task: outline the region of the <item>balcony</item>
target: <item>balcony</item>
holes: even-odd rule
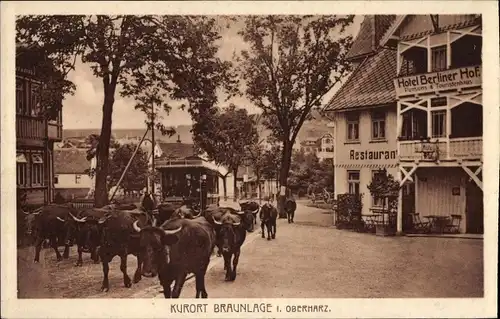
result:
[[[482,158],[482,137],[466,137],[462,138],[456,138],[444,139],[437,141],[423,142],[419,140],[415,141],[400,141],[400,160],[405,161],[427,161],[431,162],[439,160],[441,161],[462,160],[477,160]]]
[[[46,121],[42,118],[34,117],[23,115],[16,115],[16,138],[24,140],[39,140],[41,141],[45,139],[47,135],[46,128]]]

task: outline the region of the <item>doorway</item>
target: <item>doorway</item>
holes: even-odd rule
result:
[[[411,214],[415,213],[415,183],[405,183],[402,188],[402,204],[403,228],[403,232],[411,231],[413,227],[413,220]]]
[[[474,181],[468,181],[466,187],[466,232],[473,234],[484,234],[484,213],[483,196],[483,192],[477,185]]]

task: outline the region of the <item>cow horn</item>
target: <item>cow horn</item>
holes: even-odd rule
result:
[[[68,214],[77,222],[82,222],[82,223],[86,221],[87,217],[88,216],[86,216],[81,219],[80,219],[76,217],[71,213]]]
[[[102,224],[107,221],[110,216],[111,215],[107,214],[106,215],[98,220],[98,223],[101,224]]]
[[[171,235],[175,234],[181,230],[182,228],[182,226],[180,226],[176,229],[172,230],[164,230],[165,235]]]
[[[245,212],[243,211],[237,211],[236,214],[241,215],[245,214]]]
[[[233,226],[236,226],[240,225],[241,222],[236,222],[238,223],[233,223]]]
[[[216,223],[218,225],[222,225],[222,222],[218,221],[216,218],[212,217],[212,218],[215,224]]]
[[[154,217],[152,217],[152,226],[155,227],[156,227],[157,223],[157,219]]]
[[[41,213],[42,209],[43,208],[39,208],[35,210],[34,210],[32,214],[37,215]]]
[[[200,210],[197,215],[193,216],[193,218],[197,218],[200,217],[202,213],[201,210]]]
[[[251,212],[253,213],[251,214],[255,214],[253,215],[257,214],[260,209],[260,207],[255,210]]]
[[[26,211],[22,210],[22,211],[25,215],[29,215],[30,213]]]
[[[56,217],[59,221],[64,222],[66,221],[58,216]]]
[[[133,223],[133,227],[136,232],[140,232],[141,230],[141,229],[138,225],[138,221],[136,221]]]

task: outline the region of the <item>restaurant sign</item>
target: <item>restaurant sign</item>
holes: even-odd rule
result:
[[[398,97],[403,95],[427,93],[437,91],[464,88],[477,86],[481,86],[481,66],[475,66],[471,67],[466,67],[437,72],[401,77],[394,80],[395,89]]]

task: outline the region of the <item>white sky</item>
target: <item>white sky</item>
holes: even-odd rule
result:
[[[103,90],[101,80],[97,78],[93,75],[89,65],[77,61],[74,71],[70,73],[69,79],[75,83],[77,87],[74,96],[67,96],[63,103],[63,122],[64,128],[71,129],[95,129],[101,127],[102,115]],[[143,113],[134,109],[134,101],[131,99],[125,99],[119,96],[119,92],[116,92],[113,114],[113,129],[145,128],[144,121],[145,117]],[[236,27],[224,32],[219,53],[220,57],[227,60],[231,59],[233,52],[238,51],[245,48],[245,44],[239,35],[238,36]],[[169,114],[162,114],[164,125],[169,126],[184,125],[192,123],[190,116],[187,112],[174,107]],[[247,108],[250,113],[254,113],[259,112],[257,108],[244,98],[237,98],[230,101],[238,106]],[[358,33],[363,17],[358,15],[349,31],[354,36]],[[336,88],[324,97],[327,99],[334,95]]]

